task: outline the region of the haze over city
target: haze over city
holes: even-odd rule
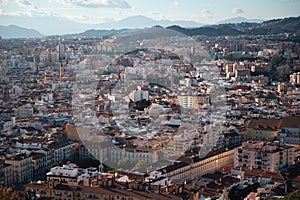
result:
[[[255,20],[257,19],[261,21],[270,19],[297,16],[300,12],[300,0],[281,0],[275,1],[269,0],[261,1],[257,0],[249,1],[227,0],[209,0],[205,1],[193,0],[186,1],[180,0],[149,1],[129,0],[27,0],[18,0],[14,1],[0,0],[0,25],[17,25],[22,27],[35,29],[45,35],[73,33],[83,31],[87,29],[97,29],[144,28],[143,25],[148,26],[150,18],[157,21],[158,24],[163,26],[172,25],[171,21],[179,25],[192,27],[196,27],[205,24],[213,24],[223,20],[238,17]],[[143,16],[147,19],[133,19],[125,23],[117,24],[115,22],[134,16]],[[184,20],[190,23],[179,23]]]

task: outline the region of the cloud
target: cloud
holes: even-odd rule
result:
[[[68,4],[72,4],[80,7],[93,8],[105,7],[120,8],[131,8],[131,6],[124,0],[51,0],[49,1],[54,1],[59,3]]]
[[[244,13],[244,11],[240,8],[233,8],[232,11],[232,13]]]
[[[0,4],[7,4],[8,2],[8,0],[0,0]]]
[[[33,3],[29,0],[17,0],[15,1],[19,4],[17,5],[24,6],[31,6],[32,4]]]
[[[175,6],[179,6],[180,5],[179,2],[174,2],[174,3]]]
[[[7,14],[6,13],[6,11],[2,9],[0,9],[0,16],[3,15]]]
[[[208,10],[202,10],[201,13],[204,14],[209,14],[211,12]]]
[[[212,16],[210,11],[208,10],[201,10],[201,18],[207,19],[212,18],[214,17]]]

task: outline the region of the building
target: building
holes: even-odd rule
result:
[[[300,84],[300,72],[296,72],[298,73],[294,73],[290,75],[290,82],[294,84]]]
[[[278,134],[278,140],[289,144],[300,144],[300,117],[289,117],[287,118],[282,119],[281,130]]]
[[[274,172],[282,170],[289,166],[294,164],[294,147],[292,146],[282,145],[278,143],[268,143],[260,141],[256,142],[251,141],[247,142],[243,142],[241,146],[234,149],[234,168],[240,168],[243,170],[247,170],[258,169],[272,171]]]
[[[33,176],[36,176],[45,174],[47,172],[45,171],[49,169],[49,166],[47,166],[48,162],[47,157],[44,153],[34,152],[33,151],[30,155],[30,157],[32,157]]]
[[[277,136],[280,129],[281,129],[281,125],[282,121],[281,119],[269,119],[260,118],[256,119],[252,119],[248,125],[246,129],[246,136],[247,140],[253,140],[270,141],[274,140]]]
[[[180,105],[184,108],[190,108],[199,109],[201,106],[202,105],[209,103],[209,95],[205,95],[206,94],[202,95],[178,95],[178,100]]]
[[[49,148],[53,149],[53,163],[62,161],[71,160],[73,157],[73,151],[74,143],[70,142],[66,143],[58,143],[52,146],[49,146]]]
[[[210,173],[214,173],[214,172],[232,164],[234,159],[234,150],[215,149],[204,157],[195,156],[191,158],[186,156],[180,157],[177,162],[160,169],[158,171],[162,172],[162,175],[171,179],[172,180],[192,180],[200,177],[206,174]]]
[[[50,169],[52,170],[47,175],[47,181],[45,184],[40,182],[27,184],[25,190],[30,197],[45,198],[49,198],[57,200],[63,199],[78,200],[92,199],[123,200],[153,199],[172,200],[181,199],[183,193],[188,191],[181,186],[177,187],[171,183],[169,179],[164,177],[157,177],[153,180],[146,180],[150,182],[145,183],[146,178],[139,181],[132,179],[127,175],[109,174],[99,172],[94,168],[83,169],[77,168],[77,166],[73,164],[68,164],[61,167],[58,166]],[[197,192],[188,194],[193,198],[190,199],[199,199]],[[181,194],[177,196],[180,192]]]
[[[143,99],[147,101],[149,100],[149,93],[148,91],[140,90],[136,90],[131,93],[130,98],[132,101],[137,102],[143,100]]]
[[[32,170],[32,157],[30,157],[25,154],[17,154],[6,159],[5,162],[5,163],[10,164],[13,166],[13,183],[19,184],[20,183],[27,182],[31,180],[33,175]]]
[[[30,104],[26,104],[26,105],[19,107],[16,109],[15,114],[16,118],[19,119],[29,118],[33,117],[33,108]]]
[[[13,165],[11,164],[5,163],[5,161],[4,160],[0,160],[0,186],[5,186],[3,187],[11,186],[13,183]]]

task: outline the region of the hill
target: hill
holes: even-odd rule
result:
[[[39,32],[34,29],[29,29],[13,25],[5,26],[0,25],[0,36],[3,38],[37,38],[44,37],[44,35],[43,35]]]

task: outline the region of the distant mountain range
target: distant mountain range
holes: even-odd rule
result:
[[[57,35],[72,34],[87,31],[85,30],[94,29],[108,30],[115,29],[127,29],[144,28],[151,27],[156,25],[167,26],[174,25],[178,25],[184,27],[198,27],[204,25],[193,21],[186,21],[156,20],[140,15],[128,17],[118,21],[112,21],[104,23],[92,24],[79,23],[74,21],[59,17],[51,16],[34,16],[30,17],[26,16],[15,16],[1,15],[1,25],[9,25],[11,24],[22,27],[28,27],[33,28],[38,31],[45,35]]]
[[[205,26],[197,28],[193,28],[189,29],[178,26],[170,26],[166,28],[173,30],[189,36],[199,35],[214,36],[225,36],[248,35],[261,35],[272,34],[289,33],[293,33],[300,34],[300,17],[289,17],[291,18],[277,19],[265,21],[261,23],[250,23],[246,22],[230,24],[224,24],[209,26]]]
[[[247,22],[250,23],[260,23],[264,21],[263,19],[249,19],[242,17],[237,17],[233,18],[220,21],[214,24],[218,25],[221,24],[237,23]]]
[[[179,33],[191,36],[196,35],[218,36],[225,35],[252,35],[273,33],[272,34],[287,32],[285,33],[300,33],[300,17],[294,17],[282,19],[278,19],[270,20],[258,23],[258,22],[263,20],[253,19],[248,19],[239,17],[222,21],[214,25],[205,25],[190,21],[185,21],[155,20],[142,16],[132,16],[119,21],[112,22],[93,25],[89,24],[84,24],[80,27],[77,22],[63,23],[66,21],[60,21],[58,17],[55,19],[59,21],[51,22],[56,24],[53,26],[46,26],[54,32],[56,30],[59,32],[65,32],[72,29],[73,31],[67,32],[70,34],[56,34],[54,35],[73,36],[110,36],[130,30],[138,28],[142,29],[146,27],[152,27],[161,28],[166,27],[165,29],[179,32]],[[34,29],[29,29],[14,25],[4,26],[0,26],[0,36],[3,38],[27,38],[44,37],[44,34],[41,33]],[[35,24],[36,26],[40,26],[42,24]],[[145,30],[143,34],[147,34]]]
[[[3,38],[37,38],[44,37],[44,35],[37,31],[33,29],[22,28],[22,27],[17,26],[13,25],[5,26],[0,25],[0,36]]]

